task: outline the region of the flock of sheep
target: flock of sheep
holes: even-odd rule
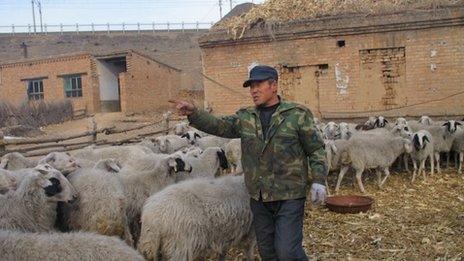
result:
[[[189,260],[209,256],[215,256],[223,260],[227,251],[232,247],[242,250],[248,260],[253,259],[255,240],[251,226],[252,216],[249,206],[249,197],[244,182],[241,163],[241,145],[239,139],[226,139],[206,134],[190,127],[185,122],[175,126],[174,134],[145,140],[135,145],[107,147],[89,147],[72,153],[54,152],[36,161],[27,158],[16,152],[1,157],[0,165],[0,260],[28,260],[35,259],[58,260]],[[458,152],[460,161],[459,168],[460,173],[464,152],[464,132],[459,121],[434,122],[424,115],[419,121],[407,121],[403,118],[398,118],[395,123],[390,123],[383,117],[372,117],[363,125],[330,122],[326,124],[316,121],[316,126],[325,140],[329,170],[340,170],[336,188],[337,192],[343,177],[350,168],[355,171],[360,190],[364,192],[361,176],[365,170],[376,170],[380,187],[388,178],[390,166],[399,158],[407,166],[411,160],[414,166],[413,181],[417,174],[425,174],[425,162],[429,159],[432,174],[435,168],[440,173],[440,153]]]
[[[426,180],[426,162],[429,162],[431,175],[434,175],[435,169],[441,174],[440,161],[442,155],[446,156],[448,168],[450,154],[454,153],[458,173],[461,174],[464,155],[464,130],[460,121],[452,120],[434,122],[429,116],[423,116],[418,120],[407,120],[403,118],[397,118],[395,122],[391,123],[382,116],[372,117],[364,124],[357,125],[342,122],[338,124],[334,122],[323,123],[316,121],[317,128],[323,135],[325,142],[328,163],[330,171],[339,171],[335,192],[338,193],[343,176],[351,169],[355,172],[356,178],[360,191],[364,193],[365,191],[362,181],[362,175],[365,170],[372,170],[376,172],[379,187],[383,186],[390,174],[390,169],[395,161],[400,165],[404,163],[404,170],[409,173],[409,162],[413,163],[412,183],[419,174]]]

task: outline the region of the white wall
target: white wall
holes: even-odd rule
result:
[[[119,100],[118,81],[118,73],[125,71],[124,66],[115,66],[111,63],[106,62],[103,60],[98,60],[97,63],[97,68],[99,76],[100,94],[100,101],[114,101]]]

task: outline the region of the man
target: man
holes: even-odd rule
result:
[[[322,202],[325,198],[325,178],[327,174],[327,169],[322,139],[315,129],[312,114],[309,109],[301,105],[283,100],[277,95],[278,83],[278,75],[276,70],[269,66],[255,66],[250,72],[250,78],[242,85],[249,88],[255,106],[240,109],[234,115],[217,118],[207,112],[197,109],[193,104],[183,101],[174,101],[181,115],[187,115],[191,125],[207,133],[227,138],[241,138],[242,156],[242,162],[246,185],[251,197],[250,204],[253,215],[253,224],[257,239],[260,256],[264,260],[308,260],[302,247],[304,208],[308,178],[308,160],[314,177],[311,189],[311,201],[316,202]]]

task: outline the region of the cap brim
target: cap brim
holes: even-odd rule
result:
[[[258,81],[262,81],[267,80],[272,78],[274,77],[265,76],[267,77],[263,77],[259,78],[260,77],[251,78],[247,80],[243,83],[243,87],[248,87],[250,86],[252,82]]]

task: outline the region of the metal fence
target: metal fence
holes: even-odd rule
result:
[[[54,34],[73,33],[77,34],[82,33],[106,33],[108,34],[116,32],[120,33],[133,32],[141,33],[142,32],[146,33],[148,31],[154,32],[159,31],[177,31],[194,30],[198,31],[204,29],[210,29],[214,22],[198,22],[190,23],[178,22],[170,23],[172,22],[161,23],[153,22],[151,23],[124,23],[118,24],[112,23],[98,24],[100,23],[80,24],[79,23],[73,24],[43,24],[42,26],[38,25],[34,26],[30,24],[26,25],[0,25],[0,33],[13,35],[19,33],[23,34],[26,33],[31,35],[34,34],[47,34],[52,33]]]

